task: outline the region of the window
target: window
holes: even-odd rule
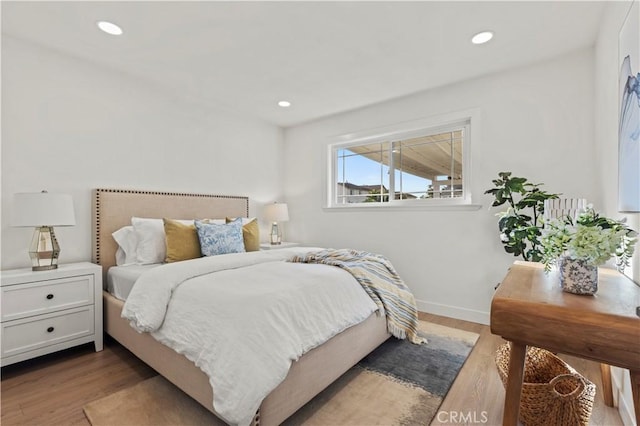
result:
[[[474,114],[459,114],[453,122],[450,115],[446,124],[441,124],[436,120],[424,120],[358,135],[338,138],[340,141],[330,145],[329,153],[330,159],[329,170],[331,178],[328,183],[328,207],[361,207],[469,204],[468,175],[470,168],[468,163],[472,121]]]

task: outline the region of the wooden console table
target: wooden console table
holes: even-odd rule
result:
[[[561,291],[558,273],[545,274],[543,265],[537,263],[516,261],[496,291],[492,301],[490,321],[491,332],[513,342],[506,391],[503,425],[517,425],[526,349],[527,345],[543,348],[551,351],[580,357],[630,370],[636,422],[640,425],[640,318],[636,314],[636,307],[640,305],[640,288],[631,280],[616,271],[599,268],[598,293],[594,296],[575,295]]]

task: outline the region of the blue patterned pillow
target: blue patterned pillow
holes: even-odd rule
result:
[[[237,219],[232,222],[225,224],[206,223],[202,221],[195,221],[196,228],[200,244],[201,251],[204,256],[210,256],[231,253],[236,253],[245,252],[242,228],[242,223],[241,219]]]

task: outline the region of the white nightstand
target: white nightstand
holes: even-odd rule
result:
[[[88,342],[94,342],[96,351],[101,351],[103,346],[102,271],[101,266],[86,262],[60,265],[57,269],[44,271],[33,271],[29,268],[1,271],[0,300],[1,305],[0,328],[1,351],[0,365],[3,366]]]
[[[299,246],[302,244],[295,242],[282,242],[281,244],[277,245],[273,245],[269,243],[261,243],[260,245],[260,249],[263,250],[270,250],[287,248]]]

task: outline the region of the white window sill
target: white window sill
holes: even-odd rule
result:
[[[473,211],[478,210],[483,207],[481,204],[461,203],[457,204],[453,203],[446,204],[442,203],[434,204],[436,203],[397,204],[393,203],[385,204],[363,203],[353,203],[351,204],[328,206],[324,206],[322,211],[331,212],[364,211]]]

